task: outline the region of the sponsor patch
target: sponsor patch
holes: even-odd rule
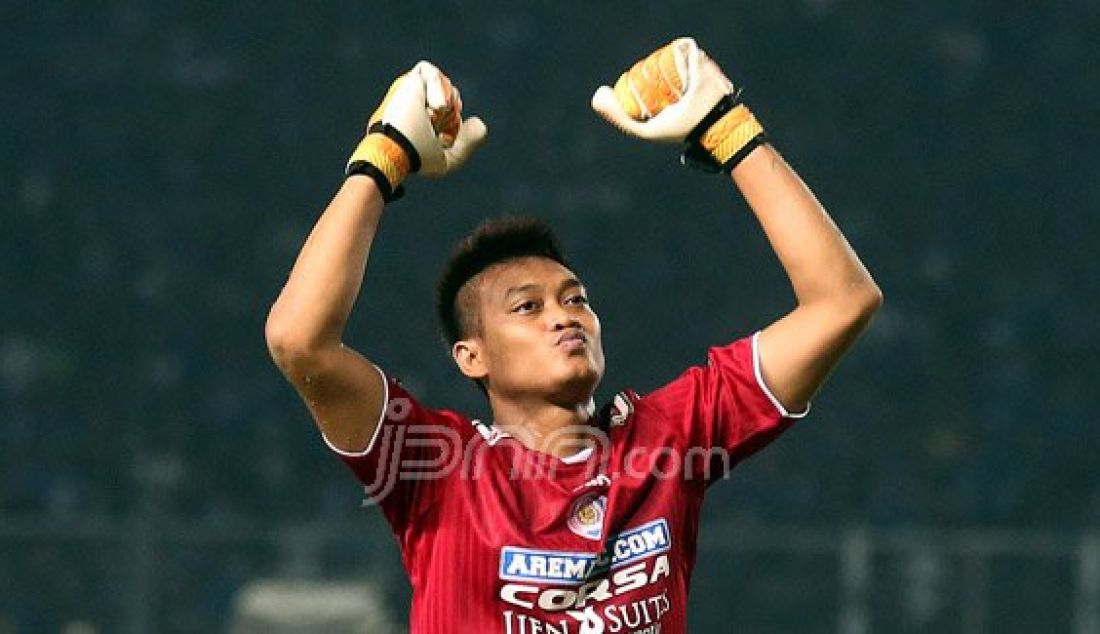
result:
[[[618,568],[667,551],[671,548],[671,537],[666,519],[661,518],[620,534],[602,554],[539,550],[510,546],[502,547],[499,571],[500,579],[512,581],[561,585],[579,585],[591,579],[594,572]]]

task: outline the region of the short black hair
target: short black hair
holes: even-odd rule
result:
[[[570,268],[550,227],[541,220],[524,216],[504,216],[484,221],[457,245],[443,269],[436,287],[436,306],[442,338],[449,347],[469,334],[477,314],[470,315],[470,306],[460,306],[459,295],[465,285],[480,273],[495,264],[523,257],[544,257]]]

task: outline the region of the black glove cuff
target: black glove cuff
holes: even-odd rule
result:
[[[729,173],[756,148],[768,141],[766,133],[762,132],[748,142],[723,165],[721,167],[722,172]]]
[[[692,130],[686,137],[685,141],[690,144],[698,144],[699,140],[706,131],[727,113],[740,103],[741,90],[727,94],[720,99],[711,110]]]
[[[395,190],[391,185],[385,175],[374,165],[367,161],[356,161],[348,165],[346,173],[347,178],[353,175],[364,175],[372,178],[375,182],[384,200],[387,204],[401,198],[404,194],[404,188],[400,184]]]
[[[706,173],[724,173],[729,174],[752,150],[768,141],[767,135],[762,132],[752,139],[724,164],[719,164],[715,158],[704,148],[697,144],[687,145],[681,155],[681,163],[687,167]]]

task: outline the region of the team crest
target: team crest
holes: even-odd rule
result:
[[[591,493],[580,497],[573,504],[570,510],[567,523],[570,530],[580,536],[592,540],[600,540],[602,536],[602,528],[607,506],[607,496],[602,494]]]

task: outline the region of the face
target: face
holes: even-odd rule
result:
[[[491,393],[511,398],[538,397],[570,404],[588,402],[605,370],[599,319],[588,302],[586,290],[570,270],[548,258],[528,257],[503,262],[488,268],[472,281],[479,308],[480,332],[454,345],[454,356],[464,374],[475,379],[487,379]]]

